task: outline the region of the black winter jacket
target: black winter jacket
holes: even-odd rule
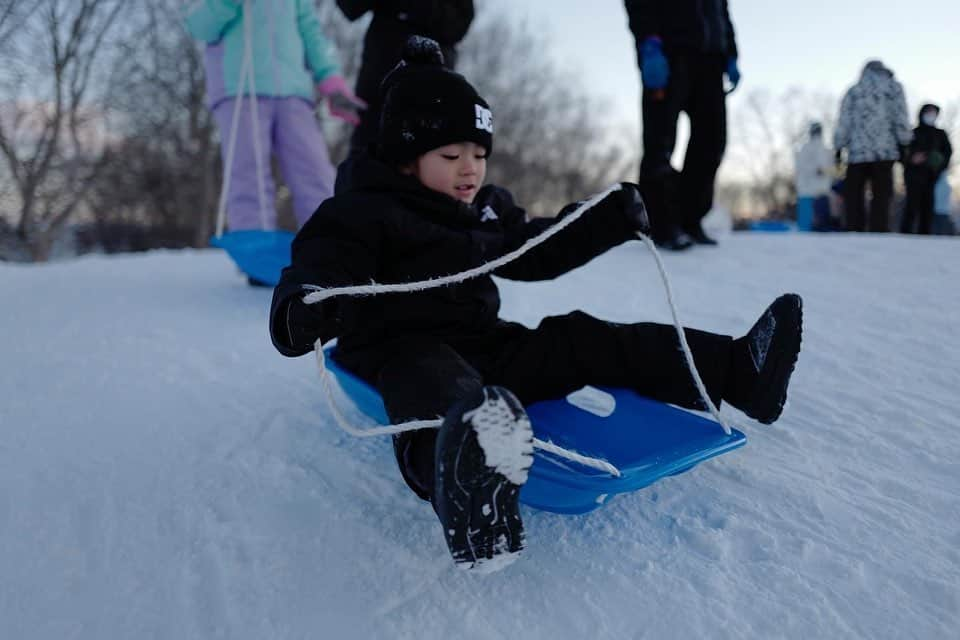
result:
[[[701,53],[717,53],[727,57],[738,55],[734,30],[729,14],[727,0],[625,0],[630,29],[636,39],[638,46],[649,36],[659,36],[663,42],[663,48],[668,54],[677,52],[690,51]]]
[[[922,123],[913,130],[913,139],[907,150],[905,161],[909,162],[911,154],[922,152],[927,154],[927,161],[924,165],[924,169],[930,172],[935,179],[948,167],[952,154],[952,148],[947,133],[942,129]],[[915,165],[906,164],[906,168],[913,168]]]
[[[337,4],[348,19],[354,21],[369,11],[373,11],[373,18],[365,37],[364,54],[365,62],[382,61],[377,67],[385,66],[388,70],[399,61],[399,54],[408,37],[412,34],[425,36],[437,40],[447,58],[453,57],[453,46],[464,38],[474,17],[473,0],[405,0],[388,2],[383,0],[337,0]],[[453,59],[447,61],[449,66],[453,66]]]
[[[286,316],[291,299],[304,294],[303,284],[325,287],[412,282],[461,272],[486,263],[519,247],[574,209],[576,203],[567,206],[556,219],[527,219],[524,210],[515,204],[509,191],[490,185],[481,188],[471,206],[424,187],[415,177],[405,176],[368,155],[361,154],[352,159],[351,185],[322,204],[293,240],[291,265],[284,269],[274,294],[269,325],[274,346],[284,355],[297,356],[308,352],[311,346],[291,344]],[[397,293],[358,297],[336,297],[322,302],[322,325],[314,328],[326,340],[339,335],[338,352],[373,348],[399,338],[423,336],[442,340],[481,335],[497,327],[500,299],[497,286],[488,274],[455,284],[414,293]],[[496,270],[494,275],[515,280],[547,280],[584,264],[613,247],[635,237],[634,227],[624,206],[623,189],[610,194],[570,226],[516,260]]]

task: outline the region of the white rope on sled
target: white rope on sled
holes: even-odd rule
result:
[[[674,324],[686,362],[702,400],[709,411],[723,429],[726,435],[731,435],[731,428],[721,416],[717,407],[711,400],[694,361],[691,350],[687,341],[673,298],[671,285],[661,258],[652,239],[641,232],[637,232],[638,237],[648,246],[654,258],[663,283],[669,308],[670,308]]]
[[[259,126],[258,102],[252,58],[252,18],[253,14],[250,1],[245,0],[243,6],[244,48],[224,163],[224,176],[219,197],[215,235],[218,239],[223,235],[225,226],[227,198],[232,180],[232,174],[241,109],[248,83],[250,85],[248,94],[251,108],[251,122],[257,179],[259,214],[262,229],[266,230],[268,225],[266,214],[267,207],[266,196],[266,189],[262,164],[262,151]]]
[[[318,339],[315,350],[323,388],[332,413],[337,424],[345,431],[357,437],[369,437],[383,435],[390,435],[412,430],[428,428],[439,428],[443,422],[442,418],[423,420],[417,420],[377,427],[363,428],[357,428],[350,424],[337,405],[334,390],[330,381],[331,377],[325,366],[325,355],[321,343]],[[622,475],[618,468],[604,460],[583,455],[535,437],[533,441],[534,446],[540,449],[588,467],[591,467],[618,477]]]
[[[304,290],[312,291],[302,299],[308,304],[314,304],[336,296],[358,296],[388,293],[421,291],[451,284],[489,273],[514,260],[570,225],[596,204],[621,187],[618,183],[580,203],[575,210],[540,234],[526,241],[521,247],[490,262],[460,273],[427,280],[407,283],[362,285],[333,288],[325,288],[314,285],[303,285]],[[424,428],[439,428],[443,419],[419,420],[378,427],[360,429],[350,425],[337,406],[328,371],[326,367],[322,341],[318,339],[315,344],[316,356],[323,387],[336,422],[346,432],[359,437],[366,437],[393,434]],[[680,321],[665,268],[652,240],[640,231],[636,235],[648,246],[654,257],[665,288],[668,303],[686,362],[702,400],[728,436],[732,430],[721,417],[717,408],[710,399],[695,364]],[[534,446],[574,462],[609,473],[617,477],[622,475],[615,466],[604,460],[584,455],[535,438]]]
[[[325,288],[313,285],[302,285],[304,289],[313,291],[302,299],[306,304],[313,304],[335,296],[348,295],[352,296],[371,295],[383,293],[414,292],[448,285],[489,273],[518,258],[536,246],[542,243],[574,222],[586,211],[598,203],[611,193],[622,188],[618,183],[584,201],[572,212],[559,222],[549,227],[539,235],[528,240],[517,249],[483,265],[459,273],[422,281],[405,283],[360,285],[337,288]]]

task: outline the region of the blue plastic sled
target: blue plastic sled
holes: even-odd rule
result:
[[[245,274],[264,283],[275,286],[279,281],[282,269],[289,265],[291,260],[291,244],[295,234],[287,231],[275,230],[243,230],[229,232],[211,239],[211,245],[223,248]]]
[[[582,514],[602,506],[610,496],[643,488],[664,477],[679,474],[708,459],[744,445],[747,440],[742,432],[735,430],[728,436],[716,422],[676,407],[645,398],[627,389],[587,388],[587,396],[578,392],[565,398],[534,403],[526,407],[536,437],[588,456],[602,458],[618,468],[623,476],[616,477],[537,449],[527,483],[521,490],[520,501],[532,507],[556,513]],[[341,387],[362,412],[381,424],[389,423],[381,397],[373,387],[338,366],[333,356],[333,348],[326,351],[327,369],[335,375]]]
[[[795,230],[794,226],[788,222],[773,220],[758,220],[750,223],[750,230],[757,232],[779,233],[786,232],[790,232]]]

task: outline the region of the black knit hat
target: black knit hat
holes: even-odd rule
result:
[[[488,156],[492,150],[492,116],[489,106],[463,76],[443,67],[443,56],[438,43],[428,38],[413,35],[404,46],[401,62],[385,77],[381,86],[382,108],[378,141],[378,153],[384,160],[400,165],[408,163],[430,150],[452,143],[471,141],[485,148]]]

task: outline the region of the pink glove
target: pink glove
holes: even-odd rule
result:
[[[358,112],[367,109],[367,104],[353,93],[347,85],[343,77],[338,75],[331,75],[317,85],[317,89],[321,97],[327,98],[329,111],[331,115],[353,125],[358,125],[360,121]]]

